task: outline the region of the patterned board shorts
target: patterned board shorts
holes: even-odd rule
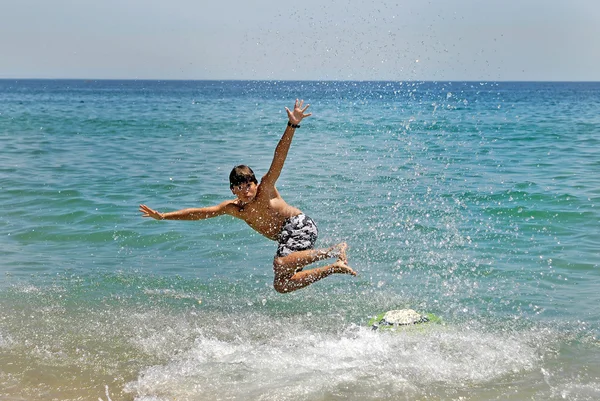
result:
[[[302,214],[286,219],[278,238],[278,247],[276,255],[278,257],[286,256],[294,252],[304,250],[313,249],[318,235],[318,230],[315,222],[309,217],[303,214]]]

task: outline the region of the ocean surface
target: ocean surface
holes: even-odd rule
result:
[[[0,400],[321,400],[600,400],[600,83],[149,81],[0,80]],[[227,174],[235,164],[249,164],[260,178],[267,170],[287,120],[285,108],[304,98],[313,114],[297,131],[277,187],[284,198],[317,221],[322,248],[344,240],[349,244],[349,262],[359,276],[334,275],[295,293],[281,295],[272,288],[272,261],[277,245],[251,230],[244,222],[227,216],[194,222],[144,220],[138,210],[140,202],[162,211],[213,205],[231,197]],[[439,316],[443,321],[397,331],[372,331],[367,321],[380,312],[405,308]]]

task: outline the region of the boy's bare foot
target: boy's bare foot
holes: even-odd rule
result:
[[[346,264],[348,263],[347,259],[347,255],[346,252],[348,247],[346,243],[342,242],[330,248],[329,252],[327,253],[332,256],[336,256],[338,260]]]
[[[343,262],[339,260],[330,266],[332,267],[334,273],[345,274],[349,274],[357,277],[357,273]]]

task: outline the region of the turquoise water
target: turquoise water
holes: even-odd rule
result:
[[[355,82],[0,81],[0,363],[0,398],[10,400],[236,400],[596,400],[600,398],[600,159],[600,83]],[[283,198],[317,220],[321,246],[348,241],[350,264],[360,276],[333,276],[295,293],[282,295],[272,289],[272,260],[276,246],[241,222],[225,216],[200,222],[155,221],[142,218],[137,209],[140,202],[162,211],[212,205],[231,197],[227,182],[230,169],[238,163],[250,164],[259,177],[265,173],[286,122],[285,108],[298,97],[311,104],[312,115],[297,132],[278,186]],[[370,316],[399,307],[438,314],[445,322],[416,332],[378,333],[366,327]]]

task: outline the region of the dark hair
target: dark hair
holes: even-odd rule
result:
[[[230,188],[232,189],[236,186],[246,183],[251,182],[258,184],[258,182],[251,168],[245,165],[238,165],[233,168],[229,176],[230,184]]]

